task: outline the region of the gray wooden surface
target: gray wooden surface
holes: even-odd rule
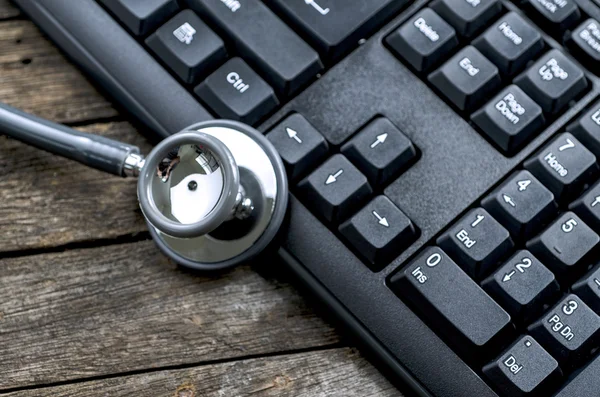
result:
[[[107,176],[0,136],[0,143],[0,394],[15,396],[164,396],[187,397],[210,396],[400,396],[399,392],[336,331],[289,282],[287,274],[277,269],[242,267],[219,278],[207,278],[183,272],[160,254],[149,239],[135,199],[135,181]],[[127,122],[127,115],[121,113],[6,0],[0,0],[0,101],[56,121],[74,125],[83,130],[119,138],[148,149],[151,144]]]

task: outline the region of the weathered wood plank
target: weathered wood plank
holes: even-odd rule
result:
[[[239,268],[223,276],[211,279],[183,272],[157,252],[151,241],[0,260],[0,390],[169,366],[173,366],[331,345],[340,342],[335,331],[310,311],[304,301],[290,285],[246,267]]]
[[[11,3],[9,0],[0,0],[0,19],[2,19],[13,18],[21,15],[21,13],[19,9],[13,5]]]
[[[65,60],[64,56],[50,43],[30,21],[22,20],[0,21],[0,101],[46,118],[60,122],[78,122],[101,118],[117,116],[117,112],[109,102],[101,95],[75,66]]]
[[[125,179],[95,171],[76,163],[27,146],[2,135],[0,142],[0,252],[50,247],[86,240],[104,239],[134,234],[147,229],[137,203],[136,180],[132,178]],[[120,139],[140,146],[147,153],[152,146],[126,122],[90,125],[82,130]]]
[[[135,396],[156,397],[161,396],[184,397],[237,397],[241,396],[274,397],[399,397],[403,396],[352,348],[338,349],[268,358],[253,359],[181,370],[165,371],[127,377],[89,382],[8,394],[7,397],[126,397]]]

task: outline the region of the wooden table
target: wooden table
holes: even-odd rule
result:
[[[184,272],[158,252],[151,241],[136,202],[135,182],[106,175],[0,136],[0,396],[163,396],[186,397],[209,396],[400,396],[399,392],[337,332],[289,282],[287,273],[276,266],[259,270],[244,266],[219,278],[206,278]],[[151,144],[127,122],[127,114],[113,106],[22,14],[5,0],[0,0],[0,101],[32,113],[88,131],[125,140],[148,150]]]

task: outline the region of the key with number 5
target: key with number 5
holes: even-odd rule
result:
[[[579,276],[584,271],[591,260],[590,255],[600,241],[600,237],[576,215],[571,212],[566,212],[537,237],[530,241],[527,245],[528,249],[556,274],[560,278],[570,281]]]

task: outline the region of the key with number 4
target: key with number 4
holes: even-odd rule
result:
[[[506,182],[501,185],[482,201],[482,206],[496,219],[518,240],[525,240],[530,238],[542,229],[551,219],[555,215],[558,208],[554,200],[554,195],[528,171],[522,170],[514,173]]]

